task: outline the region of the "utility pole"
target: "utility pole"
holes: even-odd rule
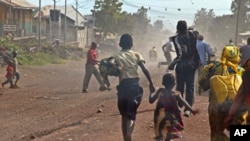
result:
[[[55,11],[56,7],[56,0],[54,0],[54,7],[53,11],[54,9],[53,17],[53,21],[55,21],[55,17],[56,15]]]
[[[9,24],[12,24],[12,0],[10,0],[10,7],[9,5],[10,11],[10,15]]]
[[[67,14],[67,0],[65,0],[65,12],[64,25],[64,47],[66,44],[66,38],[67,24],[67,20],[66,22]]]
[[[41,0],[39,0],[39,50],[41,47]]]
[[[235,39],[235,45],[237,45],[238,36],[238,32],[239,20],[239,15],[241,8],[241,1],[239,0],[238,7],[237,15],[236,20],[236,26]]]
[[[96,40],[95,39],[95,10],[96,4],[96,0],[95,0],[93,14],[93,22],[92,35],[92,41]]]
[[[78,0],[76,0],[76,25],[78,28]]]
[[[52,27],[52,34],[54,37],[55,38],[56,38],[55,33],[56,29],[55,31],[55,21],[56,17],[55,19],[56,15],[56,11],[55,13],[56,5],[56,0],[54,0],[54,7],[53,11],[54,9],[53,16],[52,24],[53,22]]]
[[[78,43],[78,0],[76,0],[76,25],[75,23],[76,27],[76,40]]]

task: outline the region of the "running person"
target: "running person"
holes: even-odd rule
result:
[[[124,141],[132,141],[132,134],[135,123],[137,111],[137,109],[140,105],[143,94],[143,90],[141,86],[139,84],[139,74],[138,70],[139,66],[141,68],[149,83],[149,87],[151,92],[154,92],[155,90],[151,77],[148,70],[146,69],[144,65],[145,61],[141,54],[132,50],[131,49],[133,45],[133,40],[130,34],[123,34],[120,39],[120,43],[119,44],[122,49],[120,52],[113,55],[120,69],[119,80],[119,85],[117,86],[118,106],[119,111],[122,117],[122,129],[123,137]]]
[[[162,139],[165,141],[169,141],[172,139],[176,138],[180,138],[182,137],[181,133],[184,129],[184,125],[182,120],[180,108],[178,105],[178,101],[179,101],[188,108],[191,112],[191,113],[195,115],[199,111],[192,109],[192,108],[182,97],[180,92],[176,91],[173,90],[173,89],[175,85],[175,78],[173,74],[169,73],[168,73],[163,76],[162,81],[162,85],[164,85],[164,88],[159,88],[155,94],[150,93],[149,100],[151,104],[155,102],[158,99],[155,111],[154,112],[154,119],[155,137],[158,141],[158,139]]]

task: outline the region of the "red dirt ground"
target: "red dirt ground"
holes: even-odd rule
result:
[[[112,91],[98,92],[99,86],[93,76],[90,83],[89,93],[85,94],[81,93],[84,70],[84,64],[85,60],[80,61],[69,61],[64,64],[57,65],[35,66],[18,66],[22,76],[20,83],[21,89],[13,89],[5,88],[0,96],[0,141],[86,141],[122,141],[122,135],[120,123],[120,116],[117,107],[117,103],[115,86],[119,80],[111,76],[112,87]],[[182,139],[175,141],[209,141],[209,130],[207,110],[208,102],[207,95],[196,96],[195,106],[201,110],[200,114],[188,118],[184,117],[185,130]],[[144,89],[144,95],[143,100],[138,110],[137,119],[133,136],[133,141],[153,141],[154,134],[153,125],[153,111],[156,104],[149,104],[148,99],[149,92],[147,82],[142,74],[140,82]],[[150,65],[146,64],[152,76],[155,86],[161,87],[161,77],[165,70],[165,66],[158,69],[156,64]],[[4,81],[5,68],[0,68],[1,72],[1,81]],[[102,109],[102,113],[97,113],[98,109]]]

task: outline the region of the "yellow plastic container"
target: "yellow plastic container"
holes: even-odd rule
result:
[[[242,77],[236,74],[230,74],[232,75],[223,76],[219,75],[215,75],[211,77],[210,82],[210,87],[212,92],[215,96],[216,100],[218,103],[219,104],[223,103],[226,100],[233,100],[235,97],[240,86],[242,82]]]

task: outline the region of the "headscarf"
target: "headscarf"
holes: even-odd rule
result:
[[[238,68],[239,66],[238,64],[240,60],[240,52],[238,47],[234,46],[225,46],[223,49],[221,57],[221,61],[222,65],[231,67],[235,73],[238,73],[236,74],[241,73]]]

